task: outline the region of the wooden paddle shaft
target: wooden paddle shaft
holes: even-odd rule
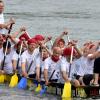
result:
[[[72,62],[73,54],[74,47],[72,46],[70,59],[70,63],[69,70],[68,77],[70,77],[71,67]]]
[[[20,58],[22,50],[23,42],[24,41],[22,41],[19,54],[18,55],[17,65],[16,69],[18,69]]]
[[[49,81],[50,81],[54,74],[55,70],[54,70],[51,75],[49,79]]]
[[[8,36],[6,39],[7,45],[6,43],[6,48],[4,54],[4,58],[2,64],[2,70],[3,70],[5,62],[7,50],[8,44]],[[8,34],[10,34],[12,27],[13,24],[10,24],[10,27],[8,31]]]

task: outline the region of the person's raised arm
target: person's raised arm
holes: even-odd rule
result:
[[[63,32],[59,35],[61,36],[58,36],[55,40],[53,44],[53,47],[57,46],[58,41],[64,37],[64,35],[67,35],[69,33],[67,32]]]
[[[21,34],[21,33],[26,31],[26,28],[24,26],[22,27],[16,32],[12,34],[12,37],[15,38],[20,34]]]

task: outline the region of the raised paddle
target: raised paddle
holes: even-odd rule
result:
[[[3,61],[1,65],[2,65],[1,69],[3,72],[4,68],[4,67],[6,56],[8,45],[8,36],[6,39],[6,48],[5,49]],[[5,75],[4,74],[0,74],[0,83],[4,83],[5,77]],[[12,27],[13,24],[10,24],[10,27],[8,31],[8,34],[10,34]]]
[[[17,65],[16,66],[16,70],[15,74],[11,77],[11,81],[10,82],[9,87],[15,87],[18,83],[18,79],[17,72],[19,65],[19,63],[22,51],[23,42],[22,40],[20,50],[18,56]]]
[[[71,100],[71,83],[69,82],[65,82],[62,96],[62,100]],[[70,63],[68,76],[70,79],[71,66],[72,62],[73,54],[74,47],[72,46],[71,52]]]

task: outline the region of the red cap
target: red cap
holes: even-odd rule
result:
[[[70,56],[71,54],[72,48],[65,48],[63,51],[63,56]],[[75,48],[73,51],[73,55],[75,55]]]
[[[23,42],[21,41],[22,40],[18,41],[17,45],[19,45]]]
[[[58,41],[58,45],[61,41],[62,42],[65,44],[65,43],[64,39],[59,39]]]
[[[35,44],[37,43],[36,39],[32,38],[28,40],[28,44],[36,43]]]
[[[29,38],[30,40],[30,37],[28,33],[26,32],[22,34],[21,34],[19,38],[21,40],[25,39],[27,41]]]
[[[44,36],[40,35],[35,35],[35,37],[34,37],[37,41],[41,41],[45,39]]]
[[[20,39],[20,42],[19,40],[17,44],[15,44],[15,48],[19,46],[17,45],[21,45],[22,41]]]

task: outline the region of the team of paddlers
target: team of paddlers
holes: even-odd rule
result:
[[[90,41],[86,42],[79,48],[77,48],[78,41],[74,40],[70,40],[68,36],[69,33],[66,31],[61,33],[54,41],[53,43],[52,38],[54,37],[47,36],[47,37],[42,34],[37,34],[31,37],[30,37],[28,32],[27,32],[25,27],[21,27],[18,32],[16,32],[13,34],[0,34],[0,75],[4,74],[11,75],[17,72],[20,82],[21,77],[32,78],[36,80],[39,84],[42,80],[46,86],[53,82],[58,82],[65,83],[69,82],[76,87],[81,86],[90,85],[95,86],[99,86],[99,82],[100,64],[100,50],[99,45],[100,47],[100,42],[94,42]],[[35,86],[32,84],[29,86],[30,90]],[[64,35],[67,39],[65,40],[63,39]]]
[[[45,93],[46,91],[46,86],[48,86],[52,83],[65,83],[65,86],[66,84],[68,90],[64,89],[68,97],[68,92],[70,89],[70,82],[73,86],[77,87],[82,86],[94,86],[99,87],[99,83],[100,63],[100,41],[96,42],[90,41],[84,41],[86,42],[82,44],[80,48],[76,45],[78,45],[78,41],[76,40],[70,40],[69,38],[68,31],[66,31],[62,32],[54,41],[54,37],[48,36],[44,36],[43,33],[39,34],[35,34],[35,35],[30,37],[25,27],[21,27],[18,31],[12,34],[11,32],[12,26],[15,22],[12,18],[7,22],[4,21],[4,17],[3,13],[4,9],[4,1],[0,0],[0,83],[3,83],[8,81],[10,85],[8,86],[13,87],[17,86],[20,88],[24,88],[28,85],[30,91],[31,90],[40,91],[40,93]],[[34,79],[34,81],[29,82],[30,84],[27,84],[27,80],[28,79]],[[8,29],[8,34],[4,31]],[[38,84],[35,87],[34,83]],[[66,40],[63,38],[65,36]],[[13,76],[11,77],[9,79],[9,76]],[[69,91],[69,95],[70,95],[70,93]]]

